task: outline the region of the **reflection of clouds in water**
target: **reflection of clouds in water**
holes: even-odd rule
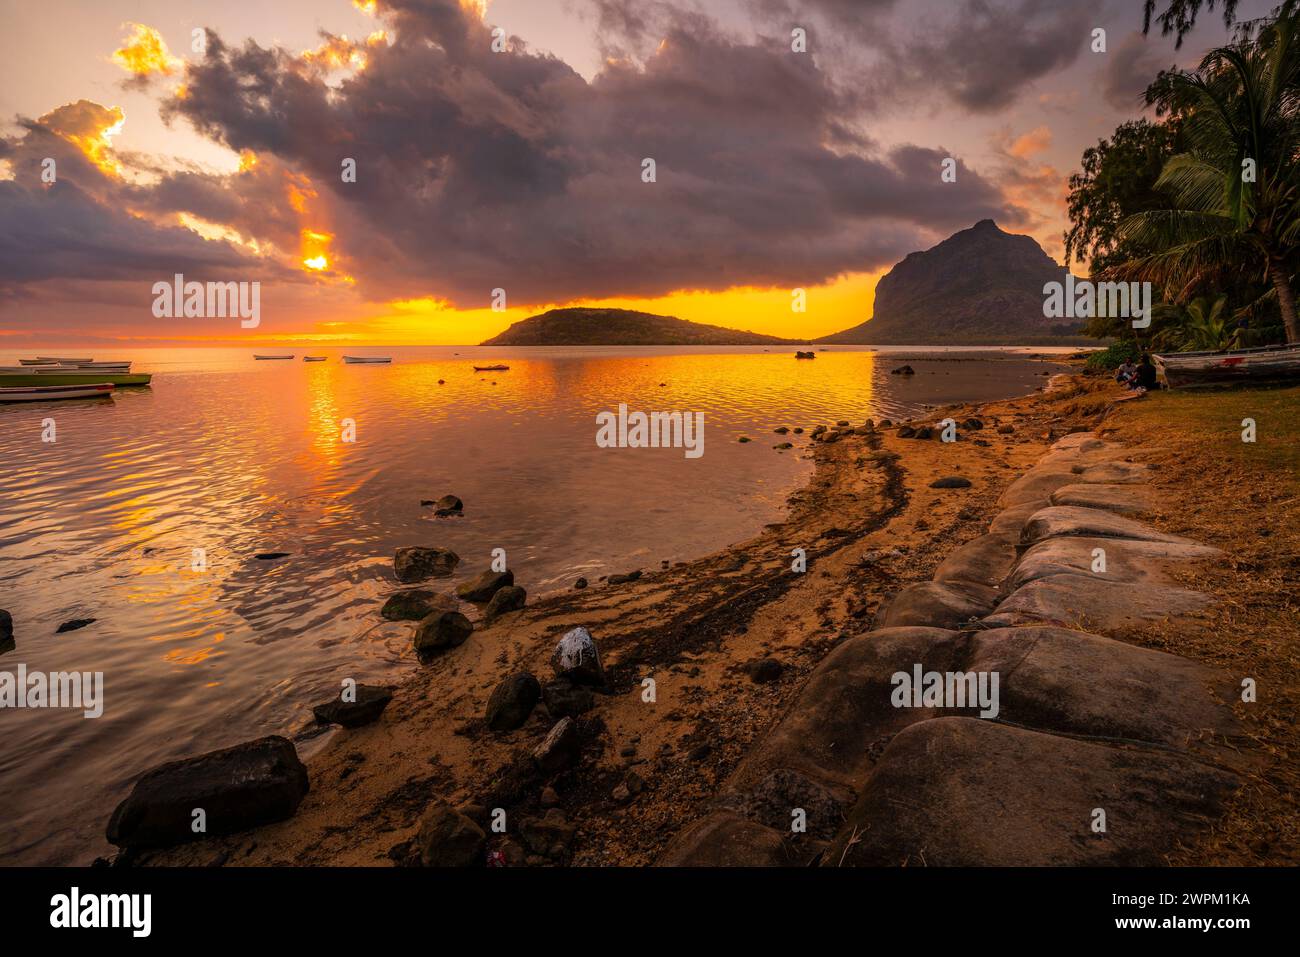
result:
[[[588,579],[705,554],[758,532],[811,470],[801,451],[808,438],[774,435],[772,429],[915,413],[923,405],[1026,393],[1042,382],[1037,363],[909,362],[919,373],[905,380],[888,374],[900,362],[863,352],[834,351],[797,363],[790,352],[699,354],[688,351],[431,348],[395,351],[393,366],[344,366],[333,352],[326,363],[254,363],[243,350],[149,352],[136,365],[158,374],[151,392],[125,394],[111,406],[60,410],[58,445],[37,448],[24,428],[0,428],[0,499],[0,577],[29,668],[105,671],[109,709],[98,730],[11,714],[17,732],[0,739],[0,762],[16,803],[0,830],[0,847],[16,847],[19,833],[49,834],[72,822],[96,821],[133,776],[164,759],[302,726],[307,704],[346,676],[388,681],[410,668],[409,628],[380,621],[377,608],[396,587],[390,571],[394,548],[415,543],[452,548],[463,558],[457,578],[427,583],[441,591],[487,567],[493,548],[504,548],[519,581],[534,598]],[[704,411],[705,455],[689,461],[677,449],[597,449],[595,415],[623,403],[633,410]],[[30,852],[30,861],[76,860],[97,848],[98,834],[59,831],[52,843]],[[418,503],[450,492],[465,500],[464,517],[440,520]],[[76,775],[52,773],[51,763],[72,748],[82,762]],[[96,625],[53,639],[55,626],[72,617],[96,617]],[[489,356],[511,370],[477,375],[469,366]],[[338,441],[344,418],[357,421],[357,443]],[[194,547],[207,550],[207,572],[189,570]],[[288,551],[285,559],[258,562],[255,553]],[[0,421],[25,422],[20,411],[0,410]],[[795,439],[797,448],[781,455],[770,446]]]

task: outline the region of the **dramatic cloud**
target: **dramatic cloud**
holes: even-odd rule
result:
[[[84,100],[57,109],[37,120],[24,120],[20,134],[0,141],[0,151],[12,171],[14,178],[0,181],[0,297],[13,297],[29,284],[51,279],[90,280],[138,279],[150,283],[176,271],[267,273],[265,264],[225,242],[208,242],[188,228],[134,215],[126,201],[132,189],[123,179],[121,159],[111,150],[111,138],[124,121],[120,112]]]
[[[367,289],[388,296],[434,295],[462,306],[481,306],[498,286],[514,301],[541,302],[619,295],[656,295],[676,289],[817,283],[843,272],[876,269],[948,232],[989,215],[1014,224],[1023,214],[1002,202],[997,188],[964,166],[955,185],[940,182],[943,151],[907,147],[871,156],[862,138],[843,125],[842,103],[812,58],[791,53],[788,44],[738,41],[701,16],[664,5],[643,8],[661,39],[643,63],[613,60],[589,83],[561,61],[514,46],[494,53],[490,27],[456,3],[382,0],[375,5],[391,41],[366,47],[366,68],[337,82],[304,58],[249,42],[234,48],[210,34],[205,58],[187,71],[184,95],[168,101],[165,110],[233,149],[270,157],[302,174],[315,195],[309,206],[332,235],[335,260]],[[624,16],[623,33],[636,37],[642,26],[614,4],[604,4],[605,16]],[[339,168],[348,157],[357,161],[357,182],[342,182]],[[642,182],[643,160],[655,160],[656,182]]]

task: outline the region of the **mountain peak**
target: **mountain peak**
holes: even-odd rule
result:
[[[956,233],[926,251],[911,253],[881,278],[876,288],[873,319],[819,341],[849,344],[1033,344],[1076,334],[1074,326],[1044,317],[1043,288],[1047,282],[1063,282],[1067,271],[1051,259],[1031,236],[1003,232],[990,217]]]

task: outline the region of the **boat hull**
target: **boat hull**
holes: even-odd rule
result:
[[[1229,385],[1235,383],[1300,381],[1300,346],[1293,347],[1208,353],[1169,354],[1152,356],[1159,375],[1170,388]]]
[[[117,386],[146,386],[150,384],[152,374],[142,373],[121,374],[97,372],[90,370],[84,372],[33,373],[29,374],[0,374],[0,388],[11,387],[68,385],[89,385],[105,383]]]
[[[43,385],[27,387],[0,387],[0,403],[111,397],[116,387],[108,383],[92,383],[80,385]]]

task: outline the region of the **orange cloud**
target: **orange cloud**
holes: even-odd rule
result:
[[[1052,132],[1045,126],[1040,126],[1035,129],[1021,136],[1012,142],[1008,150],[1011,155],[1023,159],[1044,152],[1052,143]]]
[[[171,55],[161,35],[157,30],[139,23],[123,24],[132,28],[131,35],[123,39],[121,47],[112,54],[111,60],[136,77],[147,77],[155,75],[171,76],[180,70],[183,64],[181,60]]]

